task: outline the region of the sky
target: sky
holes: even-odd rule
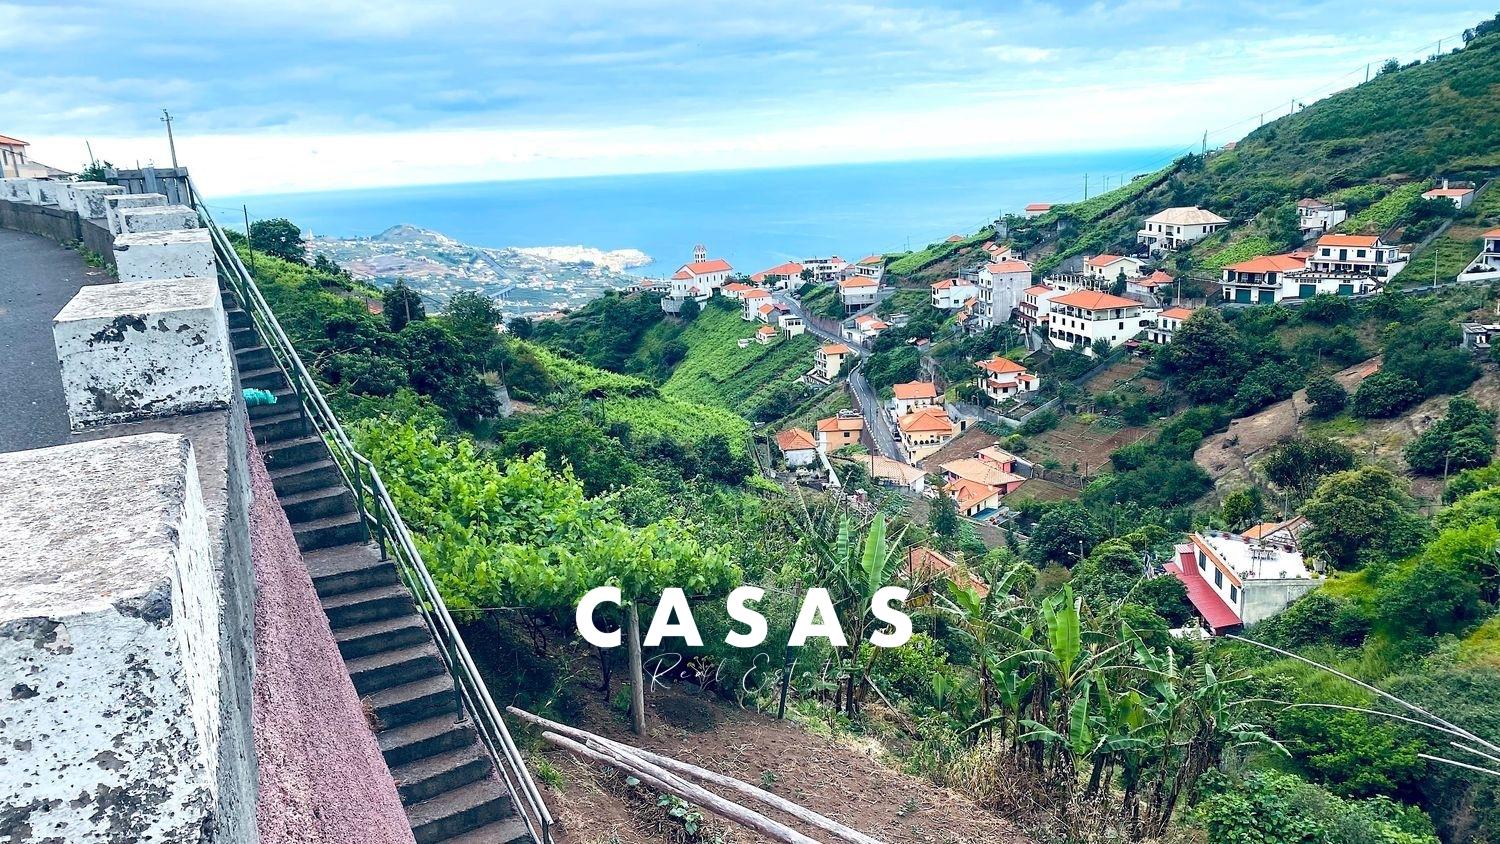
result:
[[[31,141],[34,158],[68,170],[81,167],[92,153],[119,166],[170,162],[161,113],[172,111],[179,159],[208,192],[243,195],[391,185],[1173,146],[1230,141],[1290,108],[1361,80],[1366,62],[1425,57],[1495,11],[1475,2],[1388,0],[1069,0],[1008,2],[741,0],[371,3],[366,0],[225,0],[37,3],[0,1],[0,133]]]

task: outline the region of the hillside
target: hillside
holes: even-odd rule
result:
[[[738,347],[738,340],[752,336],[761,323],[746,322],[731,304],[715,301],[676,335],[676,339],[686,345],[686,352],[662,387],[663,394],[670,397],[720,407],[755,418],[768,400],[781,404],[797,379],[810,368],[817,341],[813,335],[805,333],[788,339],[780,336],[768,346],[753,342],[744,348]]]

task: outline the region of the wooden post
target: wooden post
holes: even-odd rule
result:
[[[637,603],[631,600],[628,612],[628,635],[629,667],[631,675],[632,692],[631,709],[633,732],[641,737],[646,735],[644,704],[644,682],[642,660],[641,634]]]

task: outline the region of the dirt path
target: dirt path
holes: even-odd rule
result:
[[[625,717],[592,696],[577,726],[736,777],[762,787],[891,844],[1017,844],[1031,841],[1011,823],[975,805],[963,796],[892,769],[876,758],[882,751],[877,742],[841,742],[815,734],[794,723],[774,719],[729,705],[707,692],[689,692],[692,686],[655,689],[648,697],[649,736],[640,740],[629,733]],[[558,844],[639,844],[683,840],[680,825],[661,821],[660,813],[632,793],[620,778],[554,749],[545,756],[567,781],[560,795],[554,791],[547,800],[563,827]],[[725,844],[768,841],[738,826],[722,826]],[[824,840],[813,828],[802,829],[807,835]]]

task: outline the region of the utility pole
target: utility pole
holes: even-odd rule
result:
[[[160,120],[166,124],[172,163],[174,171],[178,169],[178,163],[175,148],[175,142],[172,130],[172,124],[173,118],[167,110],[163,109],[163,116]]]
[[[250,260],[250,267],[253,271],[255,267],[254,255],[250,235],[250,223],[248,217],[248,212],[247,205],[242,205],[242,209],[244,216],[245,232],[247,249]]]
[[[1087,200],[1089,196],[1089,175],[1086,173],[1084,176],[1084,199]]]
[[[1203,134],[1201,152],[1204,155],[1206,155],[1206,148],[1208,132],[1206,129]]]
[[[90,142],[85,141],[86,149],[88,154],[89,162],[91,166],[97,162],[92,151]]]
[[[1367,63],[1366,67],[1365,78],[1365,82],[1368,83],[1370,76],[1370,63]]]
[[[1434,249],[1433,284],[1435,290],[1438,285],[1438,267],[1440,259],[1441,243],[1441,236],[1435,239],[1433,244]]]

